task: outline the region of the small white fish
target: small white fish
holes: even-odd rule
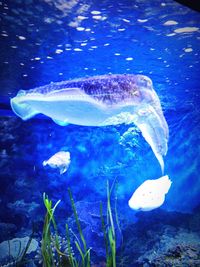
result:
[[[52,167],[50,168],[58,168],[60,170],[60,174],[62,174],[66,172],[69,166],[70,162],[70,154],[69,152],[61,151],[55,154],[46,161],[43,161],[43,166],[49,165],[48,166]]]
[[[139,186],[133,194],[128,203],[130,207],[131,208],[135,210],[149,211],[157,208],[161,206],[164,202],[165,198],[165,194],[167,194],[171,186],[172,181],[169,179],[168,175],[165,175],[158,179],[152,180],[147,180]]]

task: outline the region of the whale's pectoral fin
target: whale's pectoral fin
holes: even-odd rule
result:
[[[146,105],[142,108],[141,108],[135,113],[134,114],[132,118],[133,123],[140,129],[144,138],[151,147],[161,167],[162,173],[164,173],[164,165],[163,156],[166,155],[168,147],[167,148],[168,137],[166,136],[166,132],[163,126],[162,120],[157,113],[154,108],[150,105]]]

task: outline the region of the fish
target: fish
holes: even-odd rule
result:
[[[60,151],[56,153],[47,160],[45,161],[43,161],[43,166],[49,165],[48,166],[52,167],[50,168],[55,168],[60,170],[60,174],[62,174],[66,172],[70,164],[70,152]]]
[[[172,182],[169,178],[169,177],[170,176],[166,175],[157,179],[151,180],[147,180],[140,185],[135,191],[130,199],[128,203],[129,207],[137,211],[150,211],[159,207],[163,204],[165,200],[165,196],[168,192],[171,186]]]
[[[57,125],[65,126],[69,123],[84,126],[100,126],[115,125],[124,123],[128,124],[133,123],[140,129],[144,138],[150,146],[161,167],[162,175],[164,172],[164,162],[163,157],[167,154],[169,133],[168,125],[163,114],[159,98],[154,89],[151,79],[145,75],[133,74],[113,74],[109,75],[103,75],[58,82],[28,90],[20,90],[15,97],[11,98],[10,103],[13,112],[23,120],[27,120],[38,114],[42,114],[51,118]]]

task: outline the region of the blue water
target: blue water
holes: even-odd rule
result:
[[[151,149],[135,126],[131,136],[123,136],[130,126],[126,125],[103,127],[85,127],[70,125],[63,127],[56,125],[51,119],[39,116],[25,122],[15,116],[11,111],[8,102],[21,89],[25,90],[53,82],[96,75],[121,73],[143,74],[149,76],[160,99],[164,114],[169,126],[169,148],[165,160],[165,172],[173,182],[162,208],[142,215],[150,223],[156,218],[164,216],[163,212],[185,214],[191,213],[199,206],[200,186],[199,170],[200,166],[200,125],[199,106],[200,100],[199,89],[200,49],[200,14],[173,1],[105,1],[25,1],[0,1],[1,16],[0,61],[0,98],[1,107],[0,142],[1,146],[0,155],[1,159],[0,166],[0,224],[12,224],[11,229],[1,233],[1,241],[30,234],[33,217],[41,229],[45,210],[42,201],[42,195],[45,191],[53,201],[61,200],[57,213],[58,219],[63,227],[66,219],[71,213],[67,188],[70,187],[76,202],[106,201],[106,181],[117,183],[117,193],[118,209],[123,223],[128,225],[137,221],[137,214],[128,207],[128,201],[135,189],[146,179],[156,179],[162,176],[159,165]],[[60,150],[70,151],[71,163],[67,172],[61,176],[56,170],[44,168],[41,163]]]

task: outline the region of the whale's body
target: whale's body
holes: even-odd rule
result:
[[[142,133],[145,139],[151,147],[161,166],[163,171],[164,167],[163,156],[167,154],[168,131],[168,126],[164,117],[158,96],[153,88],[152,81],[147,77],[143,75],[117,75],[105,75],[54,83],[26,91],[22,90],[18,92],[17,96],[11,99],[11,107],[16,114],[24,120],[26,120],[40,113],[52,118],[56,123],[63,126],[69,123],[86,126],[98,126],[113,125],[123,123],[135,123]]]

